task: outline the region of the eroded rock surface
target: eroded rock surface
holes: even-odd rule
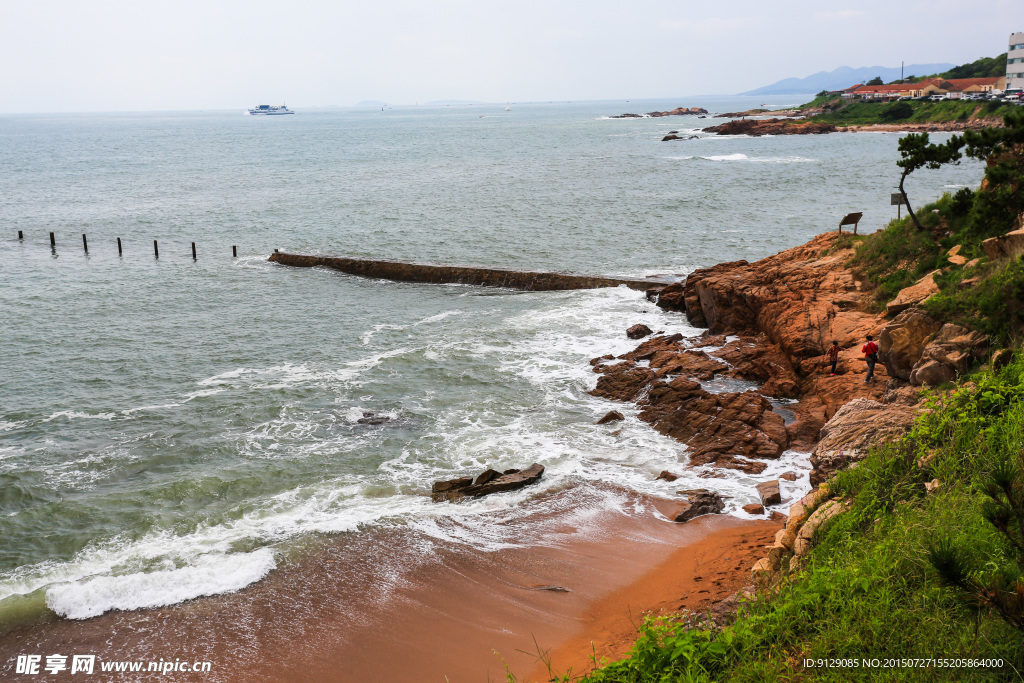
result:
[[[813,469],[810,474],[810,484],[817,486],[832,476],[835,472],[863,459],[871,446],[903,435],[911,428],[917,411],[911,406],[895,404],[884,404],[873,400],[860,398],[847,403],[831,418],[821,430],[821,438],[810,457]]]

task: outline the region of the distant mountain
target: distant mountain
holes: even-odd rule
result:
[[[788,78],[767,86],[739,94],[747,95],[815,94],[823,90],[839,90],[867,81],[877,76],[887,83],[900,78],[900,67],[871,67],[853,68],[844,66],[829,72],[822,71],[804,78]],[[936,63],[934,64],[916,64],[904,66],[903,71],[905,76],[918,76],[942,73],[957,65],[947,63]]]
[[[379,107],[386,106],[386,103],[384,102],[373,100],[364,100],[359,102],[354,106],[361,107]]]

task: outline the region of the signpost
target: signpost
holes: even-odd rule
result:
[[[906,204],[906,202],[902,194],[903,193],[891,193],[891,205],[896,205],[898,208],[898,219],[902,218],[901,217],[901,206]]]
[[[847,215],[840,221],[839,228],[841,234],[843,225],[854,225],[853,235],[857,235],[857,226],[863,215],[862,211],[861,212],[851,213]]]

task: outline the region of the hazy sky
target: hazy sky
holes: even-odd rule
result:
[[[727,2],[648,0],[583,1],[393,0],[201,0],[0,0],[0,112],[104,111],[235,108],[285,101],[293,106],[346,105],[369,99],[398,104],[447,99],[502,101],[668,98],[696,94],[736,93],[786,78],[844,66],[897,66],[901,63],[964,62],[1005,51],[1009,32],[1024,30],[1024,0],[861,0],[857,2],[733,0]]]

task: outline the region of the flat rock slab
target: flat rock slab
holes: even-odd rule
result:
[[[435,502],[448,501],[454,502],[466,497],[479,497],[493,493],[515,490],[537,482],[541,479],[545,469],[543,465],[535,463],[523,470],[509,470],[497,477],[497,470],[488,470],[478,476],[475,480],[471,477],[462,477],[451,480],[434,482],[432,489],[432,498]]]

